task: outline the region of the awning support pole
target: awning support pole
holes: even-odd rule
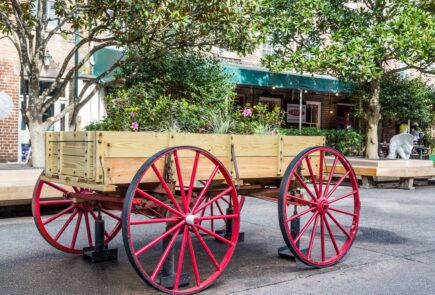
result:
[[[301,130],[302,126],[302,105],[303,93],[302,89],[300,89],[300,93],[299,108],[299,130]]]

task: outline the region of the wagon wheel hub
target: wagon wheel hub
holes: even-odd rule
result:
[[[323,215],[327,213],[329,208],[329,204],[328,200],[324,199],[320,199],[317,204],[317,208],[319,212],[319,213]]]
[[[190,214],[188,214],[187,216],[186,214],[185,220],[188,225],[195,225],[196,222],[195,221],[198,217],[198,216]]]

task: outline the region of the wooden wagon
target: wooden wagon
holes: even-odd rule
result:
[[[163,292],[184,294],[199,292],[215,281],[227,266],[240,239],[240,212],[247,196],[277,202],[280,228],[286,245],[296,258],[309,266],[324,267],[337,263],[348,252],[357,234],[360,206],[357,180],[349,162],[336,150],[324,146],[324,137],[305,137],[135,132],[50,132],[46,134],[46,167],[36,186],[32,203],[33,213],[36,225],[43,237],[55,248],[69,253],[82,254],[92,260],[102,260],[117,257],[107,245],[122,228],[123,242],[130,262],[141,278],[151,286]]]

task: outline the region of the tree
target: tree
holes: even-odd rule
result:
[[[421,127],[434,125],[435,121],[435,92],[420,79],[413,79],[411,80],[402,78],[397,74],[385,76],[381,82],[381,90],[380,94],[381,110],[384,119],[390,119],[396,122],[406,122],[410,120],[413,122],[417,122]]]
[[[44,133],[53,123],[64,117],[67,113],[71,114],[70,126],[74,126],[77,113],[97,91],[108,82],[101,82],[112,70],[126,62],[126,58],[121,58],[102,74],[89,80],[69,105],[61,112],[46,120],[43,115],[59,98],[67,85],[88,62],[91,57],[96,51],[109,46],[130,46],[130,48],[140,48],[141,52],[153,57],[174,50],[181,50],[189,48],[204,50],[216,46],[245,53],[253,48],[256,38],[258,7],[256,2],[244,0],[216,1],[203,1],[199,0],[185,1],[170,0],[162,1],[79,0],[71,1],[54,0],[55,17],[47,14],[47,7],[53,1],[43,0],[22,1],[18,0],[0,0],[0,38],[8,38],[16,49],[21,63],[21,72],[22,88],[25,89],[24,78],[28,78],[29,92],[24,99],[25,104],[21,111],[29,129],[32,147],[33,166],[44,166]],[[45,53],[48,45],[55,35],[59,35],[65,38],[73,38],[76,33],[79,37],[76,44],[61,63],[59,72],[52,85],[40,94],[39,82]],[[72,62],[78,51],[87,53],[81,54],[76,67]]]
[[[365,0],[356,2],[332,0],[270,0],[266,12],[270,41],[275,47],[275,53],[265,59],[265,64],[275,71],[294,69],[303,72],[319,73],[331,75],[346,81],[370,84],[367,107],[364,112],[367,124],[366,143],[366,158],[378,159],[378,124],[381,117],[381,106],[380,101],[381,81],[383,77],[408,69],[414,69],[424,73],[434,73],[430,68],[435,61],[435,18],[428,1],[410,0]]]

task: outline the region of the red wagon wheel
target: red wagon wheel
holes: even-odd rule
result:
[[[32,212],[36,226],[45,240],[54,247],[60,250],[68,253],[79,254],[83,253],[83,247],[93,246],[94,232],[93,222],[97,217],[96,213],[93,205],[86,201],[80,201],[72,199],[68,194],[70,192],[93,193],[91,190],[57,184],[50,181],[44,180],[40,177],[37,182],[34,191],[32,202]],[[101,208],[101,214],[106,223],[105,244],[114,238],[121,228],[121,218],[119,213],[114,212]]]
[[[125,198],[122,223],[124,244],[129,260],[142,279],[151,286],[163,292],[174,294],[192,294],[205,289],[219,277],[228,264],[234,252],[237,242],[240,223],[240,213],[237,193],[230,176],[223,164],[216,158],[205,150],[189,146],[167,148],[148,159],[137,172],[130,185]],[[231,230],[225,236],[217,233],[208,220],[215,220],[213,227],[217,227],[221,224],[230,224]],[[172,162],[171,177],[168,176],[168,167],[165,163],[169,157]],[[209,208],[219,203],[221,210],[210,211]],[[200,180],[206,180],[203,186],[197,186]]]
[[[310,266],[317,267],[325,267],[337,263],[348,252],[357,234],[360,211],[360,203],[357,179],[351,166],[344,156],[334,149],[326,147],[312,147],[304,150],[294,158],[286,170],[280,186],[278,209],[281,232],[287,245],[293,254],[301,261]]]

